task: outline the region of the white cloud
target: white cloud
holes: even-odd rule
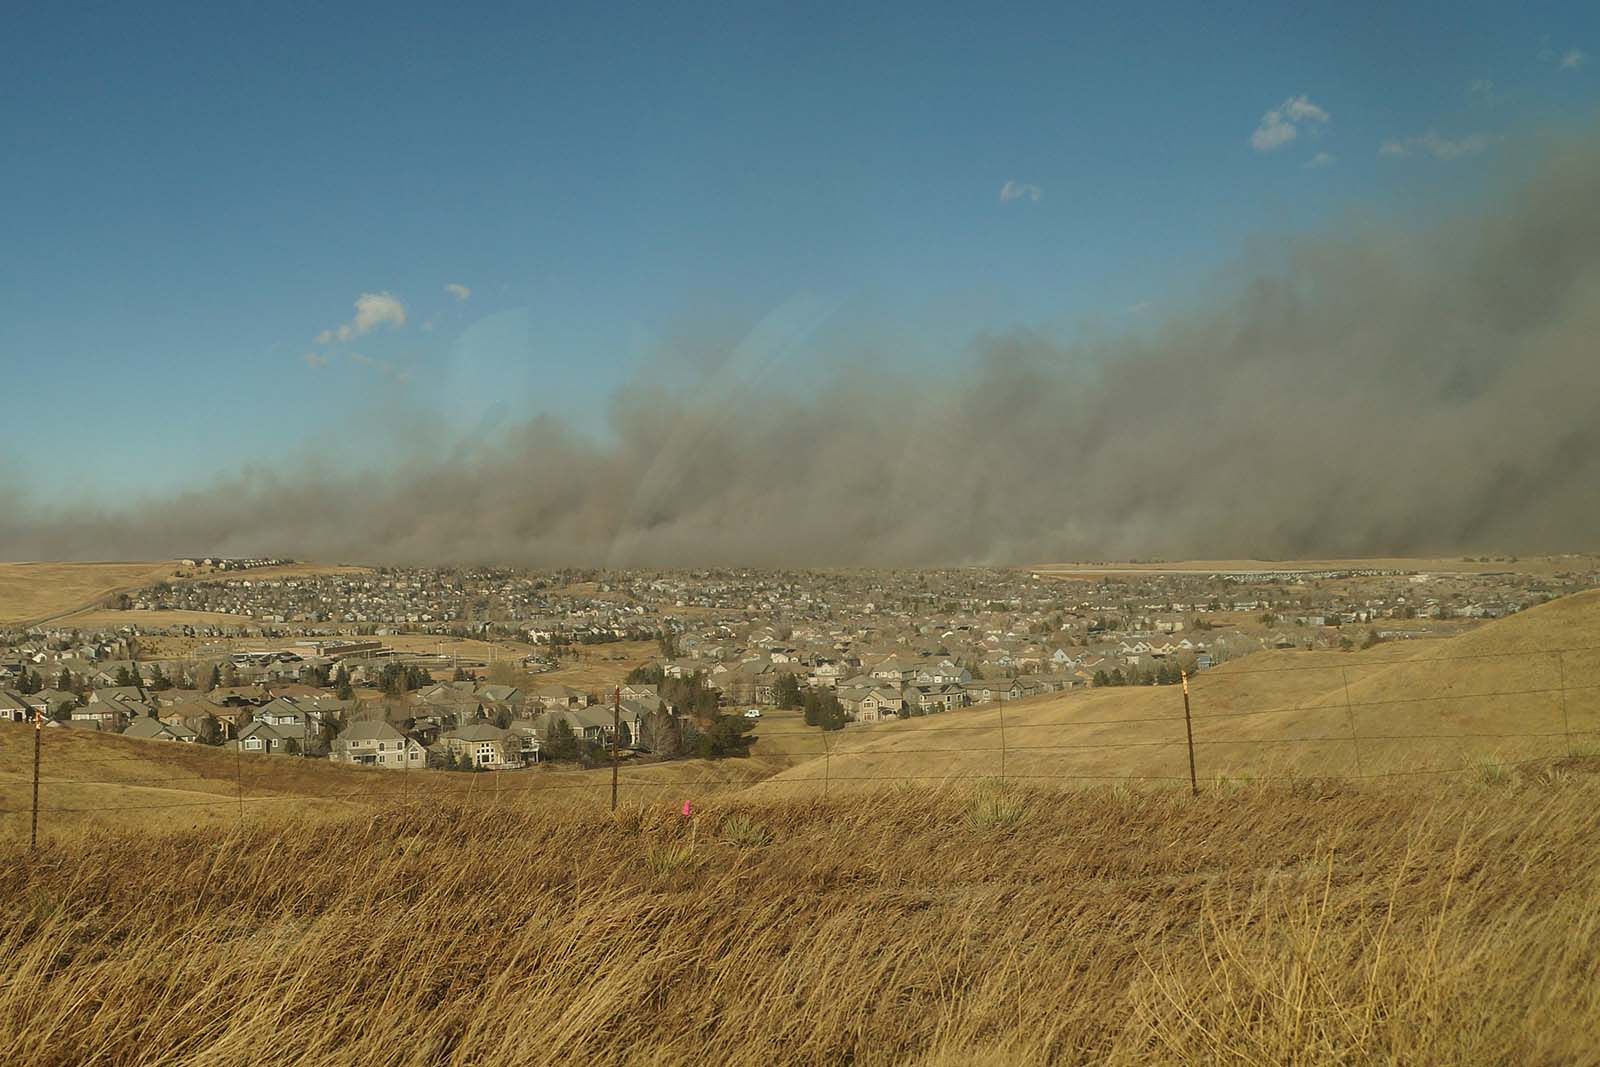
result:
[[[324,355],[314,352],[309,351],[304,354],[302,358],[306,365],[313,369],[319,369],[327,366],[328,358]]]
[[[1424,135],[1385,140],[1379,147],[1378,156],[1388,158],[1403,158],[1423,154],[1439,160],[1452,160],[1481,153],[1489,147],[1492,139],[1486,134],[1478,132],[1454,140],[1443,137],[1433,130],[1428,130]]]
[[[1333,165],[1337,157],[1325,151],[1319,152],[1303,165],[1307,168],[1318,169],[1327,167]]]
[[[1588,54],[1574,47],[1561,55],[1557,64],[1559,70],[1577,70],[1582,68],[1589,58]]]
[[[406,309],[401,301],[390,293],[362,293],[355,302],[356,314],[352,320],[337,327],[323,331],[315,337],[316,343],[325,345],[336,341],[345,342],[364,335],[381,326],[403,327],[407,319]]]
[[[1042,196],[1042,189],[1036,185],[1008,180],[1003,186],[999,195],[1000,202],[1005,203],[1025,198],[1033,202],[1038,202]]]
[[[462,284],[456,283],[449,283],[444,286],[444,291],[455,298],[459,302],[465,302],[470,298],[471,294],[470,288]]]
[[[1133,316],[1144,316],[1153,310],[1153,304],[1149,301],[1139,301],[1124,308],[1124,313]]]
[[[1305,95],[1287,100],[1281,108],[1290,120],[1298,122],[1308,122],[1325,123],[1329,120],[1330,116],[1327,112],[1310,101]]]
[[[1332,118],[1327,111],[1312,102],[1304,94],[1288,99],[1278,106],[1264,113],[1259,124],[1251,136],[1251,146],[1261,152],[1271,152],[1297,139],[1301,125],[1324,124]]]
[[[1468,84],[1465,93],[1468,99],[1477,100],[1487,104],[1497,104],[1501,99],[1492,80],[1484,79],[1477,79]]]

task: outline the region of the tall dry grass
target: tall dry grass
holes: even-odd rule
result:
[[[426,800],[370,814],[152,835],[102,831],[58,838],[34,861],[16,844],[0,845],[0,1063],[336,1064],[631,1063],[666,1064],[1165,1062],[1292,1063],[1600,1063],[1600,782],[1592,759],[1492,784],[1476,781],[1419,791],[1236,787],[1193,798],[1175,793],[899,789],[826,801],[722,802],[685,818],[673,807],[629,807],[616,814],[529,808],[539,797],[469,805]]]

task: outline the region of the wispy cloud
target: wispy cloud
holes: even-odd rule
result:
[[[1033,202],[1038,202],[1042,196],[1042,189],[1037,185],[1009,180],[1000,189],[999,199],[1002,204],[1021,199],[1026,199]]]
[[[311,351],[307,351],[302,357],[305,364],[312,369],[320,369],[327,366],[328,362],[328,358],[324,355]]]
[[[1546,44],[1538,54],[1539,63],[1555,66],[1558,71],[1576,71],[1581,69],[1591,57],[1581,49],[1574,47],[1561,50]]]
[[[355,302],[356,313],[353,319],[335,328],[323,331],[315,338],[318,344],[329,344],[335,341],[345,342],[364,335],[381,326],[403,327],[407,319],[407,313],[402,301],[387,291],[378,293],[362,293]]]
[[[1388,158],[1403,158],[1423,154],[1439,160],[1453,160],[1482,153],[1490,146],[1491,138],[1486,134],[1479,131],[1457,139],[1444,138],[1432,129],[1422,135],[1385,140],[1379,147],[1378,156]]]
[[[1336,157],[1330,153],[1324,151],[1317,153],[1303,165],[1309,169],[1319,169],[1331,166],[1336,162]]]
[[[455,298],[459,302],[465,302],[471,297],[471,289],[465,285],[458,283],[449,283],[444,286],[444,292]]]
[[[400,384],[410,383],[410,372],[401,368],[390,362],[358,353],[349,353],[349,359],[354,363],[372,369],[391,381]]]
[[[1257,127],[1251,136],[1251,147],[1260,152],[1274,151],[1294,141],[1298,136],[1301,126],[1326,124],[1332,118],[1327,111],[1310,101],[1304,94],[1288,99],[1278,106],[1264,113]]]
[[[1468,84],[1465,90],[1465,95],[1468,99],[1490,105],[1498,104],[1502,99],[1493,81],[1488,79],[1476,79]]]

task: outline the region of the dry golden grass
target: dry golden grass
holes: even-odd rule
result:
[[[15,625],[47,620],[97,604],[118,592],[128,592],[172,577],[177,569],[174,562],[94,563],[41,563],[0,563],[0,625]]]
[[[1576,765],[1507,783],[1423,790],[1247,787],[1200,796],[1103,789],[1067,795],[1012,789],[924,790],[770,804],[728,799],[701,807],[689,826],[671,806],[628,806],[617,814],[552,809],[541,796],[448,802],[422,797],[370,814],[149,833],[96,831],[53,840],[37,857],[0,843],[0,960],[0,1060],[8,1064],[664,1064],[1360,1063],[1595,1063],[1600,972],[1600,785]]]
[[[349,810],[350,804],[370,797],[381,801],[407,787],[394,774],[284,756],[237,754],[214,747],[131,739],[113,735],[67,729],[40,730],[41,826],[46,835],[86,825],[168,829],[234,821],[242,807],[249,813]],[[23,811],[30,809],[35,731],[28,725],[0,724],[0,810]],[[0,819],[0,835],[28,832],[25,817]],[[451,781],[460,776],[439,774]]]

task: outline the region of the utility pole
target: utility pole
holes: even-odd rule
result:
[[[611,787],[611,810],[615,812],[618,801],[619,765],[619,752],[618,748],[620,728],[620,686],[614,688],[613,713],[613,729],[611,749],[612,778]]]

